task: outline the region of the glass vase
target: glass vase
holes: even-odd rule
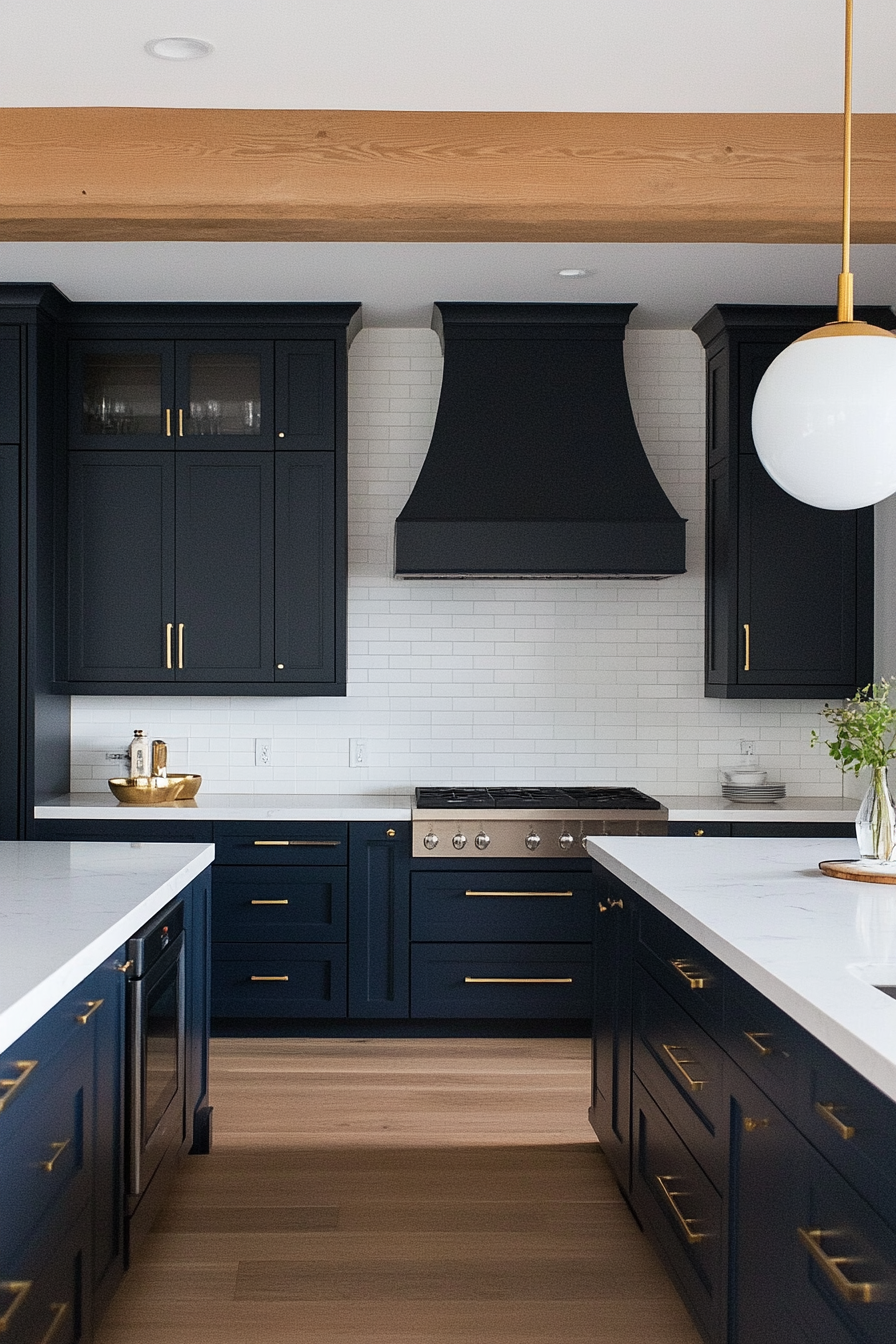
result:
[[[861,857],[864,862],[883,864],[896,862],[896,805],[889,789],[886,766],[872,767],[871,780],[856,817],[856,834]]]

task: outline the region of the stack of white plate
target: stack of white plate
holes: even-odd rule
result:
[[[765,782],[761,784],[741,784],[723,783],[721,789],[723,796],[730,801],[750,803],[764,803],[774,801],[786,796],[786,786],[782,783]]]

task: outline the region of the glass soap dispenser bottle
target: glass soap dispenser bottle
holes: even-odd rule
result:
[[[144,730],[138,729],[128,749],[129,763],[129,773],[131,778],[146,777],[151,774],[151,760],[150,755],[151,745]]]

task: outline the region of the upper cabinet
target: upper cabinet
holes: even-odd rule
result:
[[[712,308],[694,328],[707,350],[706,614],[705,695],[722,698],[845,698],[873,678],[873,509],[834,511],[816,509],[789,496],[767,474],[755,451],[751,431],[752,402],[760,380],[775,357],[797,337],[833,319],[835,313],[827,308],[725,305]],[[889,308],[864,308],[856,316],[889,329],[896,321]]]
[[[355,305],[250,305],[244,307],[200,305],[72,305],[72,320],[61,334],[68,407],[65,453],[66,539],[60,528],[56,689],[79,693],[344,695],[345,691],[346,450],[346,351],[358,318]]]

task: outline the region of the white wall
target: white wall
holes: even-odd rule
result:
[[[103,753],[125,748],[136,726],[168,741],[172,768],[202,773],[205,792],[405,791],[414,784],[626,783],[660,794],[718,794],[719,770],[738,756],[741,740],[752,740],[762,765],[797,795],[838,795],[842,779],[826,754],[808,748],[820,703],[799,701],[731,702],[703,699],[703,350],[691,331],[630,331],[625,345],[629,384],[642,439],[660,480],[678,510],[688,518],[687,574],[664,581],[408,581],[392,579],[392,526],[412,487],[429,442],[441,374],[439,344],[430,330],[374,328],[362,331],[350,351],[350,524],[348,697],[342,699],[73,697],[72,789],[103,792],[112,769]],[[349,769],[349,737],[366,738],[370,764]],[[254,738],[274,738],[273,765],[254,766]]]

